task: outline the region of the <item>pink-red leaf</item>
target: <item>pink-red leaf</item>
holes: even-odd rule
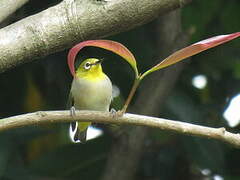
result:
[[[102,48],[113,52],[124,58],[131,66],[134,70],[137,77],[138,73],[137,66],[135,58],[131,52],[123,45],[117,42],[109,40],[87,40],[89,41],[84,41],[76,45],[71,49],[70,50],[68,54],[68,65],[71,73],[75,78],[75,68],[74,66],[76,57],[79,51],[83,48],[87,46],[92,46]]]
[[[199,53],[208,49],[219,45],[234,39],[240,36],[240,32],[235,32],[237,33],[234,33],[226,35],[221,35],[210,38],[196,43],[177,51],[168,57],[158,64],[156,65],[152,68],[145,72],[142,76],[143,77],[150,73],[163,68],[169,66],[178,62],[189,57]]]

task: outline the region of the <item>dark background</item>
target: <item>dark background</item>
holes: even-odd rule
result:
[[[111,158],[110,150],[113,144],[131,128],[136,127],[122,127],[106,125],[96,125],[104,129],[104,135],[98,138],[89,141],[85,144],[73,144],[68,137],[68,124],[55,124],[57,125],[33,126],[0,132],[0,179],[11,180],[46,179],[50,180],[59,179],[99,179],[108,172],[106,165],[107,159]],[[175,84],[169,90],[168,96],[161,106],[161,112],[157,113],[160,117],[214,127],[223,127],[232,132],[239,132],[240,126],[231,128],[223,117],[223,113],[229,104],[231,99],[240,92],[240,41],[238,39],[197,55],[182,63],[184,67]],[[136,173],[134,178],[145,180],[165,179],[206,180],[236,180],[240,179],[240,150],[217,141],[175,134],[155,129],[150,129],[147,136],[144,140],[144,147],[135,167]],[[41,110],[61,110],[65,107],[72,78],[66,63],[67,50],[18,67],[0,75],[0,118]],[[182,30],[188,37],[188,44],[202,40],[215,35],[226,34],[239,31],[240,27],[240,0],[196,0],[181,9]],[[164,43],[160,43],[156,40],[163,38],[164,34],[158,32],[160,18],[150,23],[135,29],[107,38],[123,43],[133,52],[138,62],[138,69],[142,72],[153,66],[156,62],[160,61],[159,56],[164,53],[159,46],[166,47]],[[119,109],[127,96],[133,82],[134,74],[131,68],[119,57],[109,52],[95,48],[85,48],[79,56],[79,60],[89,57],[100,57],[105,59],[103,66],[105,72],[120,90],[120,95],[113,103],[115,108]],[[43,10],[59,2],[60,1],[36,1],[32,0],[10,17],[6,23],[11,23],[25,17]],[[192,78],[200,74],[207,76],[207,86],[203,89],[197,89],[192,84]],[[165,83],[161,81],[150,81],[149,77],[154,75],[156,80],[160,74],[154,73],[146,78],[146,82],[154,84]],[[134,109],[133,105],[142,94],[137,92],[129,110]],[[152,104],[155,108],[160,105],[157,99]],[[152,95],[149,92],[145,94],[145,99]],[[143,81],[141,88],[147,86]],[[171,82],[171,73],[167,79]],[[127,161],[132,161],[130,156]],[[139,106],[145,106],[144,102]],[[140,114],[141,112],[133,111]]]

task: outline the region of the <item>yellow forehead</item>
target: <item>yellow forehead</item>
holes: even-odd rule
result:
[[[90,66],[89,65],[97,63],[99,60],[100,59],[93,58],[89,58],[85,60],[79,65],[79,66],[77,70],[78,71],[86,71],[86,72],[96,68],[96,66],[93,66],[89,67],[89,69],[86,68],[86,66]],[[99,65],[101,64],[97,64],[97,66]]]
[[[89,62],[91,64],[95,63],[99,61],[99,59],[93,58],[89,58],[85,60],[79,65],[81,66],[85,65],[85,63]]]

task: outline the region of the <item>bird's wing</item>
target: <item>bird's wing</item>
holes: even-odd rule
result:
[[[66,105],[66,109],[71,109],[72,106],[74,106],[74,100],[71,92],[70,91]]]

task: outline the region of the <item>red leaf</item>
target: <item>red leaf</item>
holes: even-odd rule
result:
[[[135,58],[133,55],[126,47],[119,43],[114,41],[106,40],[87,40],[89,41],[84,41],[76,45],[71,49],[70,50],[68,54],[68,65],[71,73],[75,78],[75,68],[74,66],[76,57],[79,51],[83,48],[87,46],[92,46],[102,48],[113,52],[124,58],[132,67],[137,75],[138,75],[138,72]]]
[[[171,55],[155,66],[147,71],[142,75],[142,78],[148,74],[155,71],[171,65],[176,63],[182,60],[199,53],[208,49],[219,45],[234,39],[240,36],[240,32],[235,32],[237,33],[234,33],[226,35],[221,35],[210,38],[196,43],[177,51]]]

